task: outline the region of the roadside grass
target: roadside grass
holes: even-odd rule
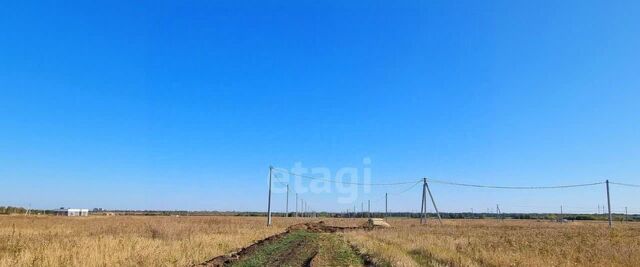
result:
[[[229,253],[272,235],[283,232],[290,225],[302,222],[292,218],[274,218],[274,226],[265,227],[265,219],[260,217],[209,216],[183,216],[179,217],[159,216],[91,216],[82,218],[47,216],[0,216],[0,267],[40,266],[44,267],[53,266],[188,266],[199,263],[217,256]]]
[[[434,224],[420,225],[417,220],[407,219],[390,219],[392,228],[350,232],[343,234],[363,252],[373,256],[376,263],[382,265],[388,264],[394,266],[640,266],[640,224],[629,222],[616,224],[613,229],[609,229],[606,224],[595,222],[574,222],[562,224],[544,221],[524,220],[445,220],[443,225]]]
[[[266,227],[266,217],[224,216],[105,216],[73,217],[34,215],[35,216],[13,215],[0,215],[0,267],[40,266],[38,267],[70,266],[191,266],[219,256],[231,253],[265,238],[283,232],[291,225],[311,221],[306,218],[292,218],[274,217],[272,227]],[[322,218],[327,224],[350,226],[362,223],[364,220]]]

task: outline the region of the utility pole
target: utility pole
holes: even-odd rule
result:
[[[420,224],[424,224],[425,218],[424,214],[425,212],[426,207],[425,206],[425,189],[426,191],[424,184],[426,182],[426,178],[425,177],[423,184],[422,196],[421,201],[420,221]]]
[[[625,221],[629,220],[628,219],[628,211],[626,206],[625,208]]]
[[[388,215],[388,193],[385,193],[385,219]]]
[[[371,208],[370,204],[370,200],[368,200],[368,213],[367,211],[368,215],[368,218],[371,218],[371,209],[369,208]]]
[[[563,223],[564,221],[563,211],[563,207],[561,204],[560,209],[560,223]]]
[[[612,222],[611,205],[610,200],[609,185],[609,181],[607,178],[606,183],[607,196],[608,212],[608,218],[609,228],[612,228]]]
[[[364,217],[364,202],[361,202],[361,217],[365,218]]]
[[[298,217],[298,193],[296,193],[295,196],[295,217]]]
[[[438,210],[432,194],[429,187],[427,182],[426,181],[426,177],[424,181],[425,185],[425,186],[428,192],[435,210],[438,217],[439,223],[442,224],[441,216]]]
[[[289,186],[287,183],[287,187],[286,202],[286,217],[289,217],[288,207],[289,203]]]
[[[268,198],[268,219],[267,226],[271,226],[272,225],[271,204],[271,196],[272,176],[272,172],[273,168],[271,165],[269,168],[269,173]]]

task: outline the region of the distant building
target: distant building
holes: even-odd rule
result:
[[[54,215],[59,216],[88,216],[89,212],[89,209],[79,209],[65,208],[61,208],[52,211]]]

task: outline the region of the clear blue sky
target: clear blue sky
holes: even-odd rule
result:
[[[396,1],[250,1],[84,1],[5,1],[0,9],[0,175],[0,204],[53,208],[61,206],[148,209],[265,210],[268,165],[290,168],[298,161],[307,167],[325,167],[334,171],[347,166],[362,168],[362,158],[370,158],[374,183],[427,177],[464,182],[509,185],[544,185],[599,181],[607,178],[621,182],[640,183],[640,6],[637,1]],[[605,201],[603,188],[522,192],[470,189],[433,185],[433,191],[443,210],[485,210],[500,203],[505,211],[556,211],[560,205],[593,211]],[[640,213],[639,189],[615,188],[611,199],[617,211],[626,206]],[[390,199],[392,210],[419,210],[420,188]],[[353,205],[337,205],[335,193],[304,196],[319,209],[343,210]],[[403,188],[376,188],[356,201],[379,198],[385,192]],[[282,193],[273,197],[278,210],[284,208]]]

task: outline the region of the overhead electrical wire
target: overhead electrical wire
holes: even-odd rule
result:
[[[471,187],[482,188],[505,189],[527,190],[540,189],[556,189],[567,188],[582,187],[593,186],[603,184],[606,182],[599,182],[580,184],[563,185],[545,186],[502,186],[488,185],[472,184],[453,182],[433,179],[427,178],[427,182],[450,185],[458,186]]]
[[[640,187],[640,185],[634,184],[624,183],[612,182],[608,182],[611,184],[624,186],[631,187]]]
[[[405,189],[399,192],[388,193],[390,194],[388,195],[399,195],[407,192],[412,189],[421,182],[422,182],[422,180],[418,180],[416,183]]]
[[[412,185],[400,191],[396,192],[387,193],[385,194],[392,195],[400,195],[405,193],[409,191],[415,187],[422,182],[424,181],[420,180],[418,181]],[[383,196],[376,199],[372,200],[372,202],[378,202],[384,199],[385,199],[386,196]]]
[[[606,184],[607,183],[615,185],[630,187],[640,188],[640,184],[621,183],[610,181],[605,181],[589,183],[545,186],[506,186],[479,184],[463,183],[451,181],[427,178],[423,178],[415,180],[387,183],[374,183],[352,182],[321,178],[311,176],[292,172],[285,169],[272,167],[273,170],[294,176],[312,180],[322,181],[331,183],[348,185],[369,186],[387,186],[410,185],[406,188],[397,192],[385,193],[385,196],[376,199],[370,202],[377,202],[386,198],[386,195],[401,195],[411,190],[424,181],[436,184],[450,185],[455,186],[479,188],[516,190],[533,190],[556,189],[587,187]],[[588,212],[592,210],[582,207],[574,207],[564,206],[568,208],[567,212]],[[276,173],[274,177],[277,183],[288,187],[288,183],[282,181],[280,176]],[[291,191],[295,193],[295,189]],[[622,211],[617,212],[622,214]]]
[[[411,184],[416,182],[416,180],[402,182],[388,183],[371,183],[349,182],[341,181],[330,179],[320,178],[291,172],[285,169],[276,168],[272,168],[275,170],[290,174],[291,175],[295,176],[312,180],[315,180],[327,182],[339,184],[351,185],[374,186],[393,186],[398,185]]]
[[[555,189],[586,187],[605,184],[605,181],[589,183],[563,185],[541,186],[505,186],[491,185],[477,184],[463,183],[443,180],[428,178],[426,178],[426,181],[437,184],[441,184],[457,186],[480,188],[499,189],[526,190]],[[274,167],[273,169],[290,175],[307,179],[321,181],[338,184],[368,186],[394,186],[412,184],[409,188],[400,192],[390,194],[401,194],[410,190],[424,180],[422,179],[389,183],[374,183],[352,182],[342,181],[331,179],[320,178],[302,174],[294,173],[284,169]],[[632,187],[640,187],[640,185],[635,184],[611,182],[610,180],[610,184]]]

